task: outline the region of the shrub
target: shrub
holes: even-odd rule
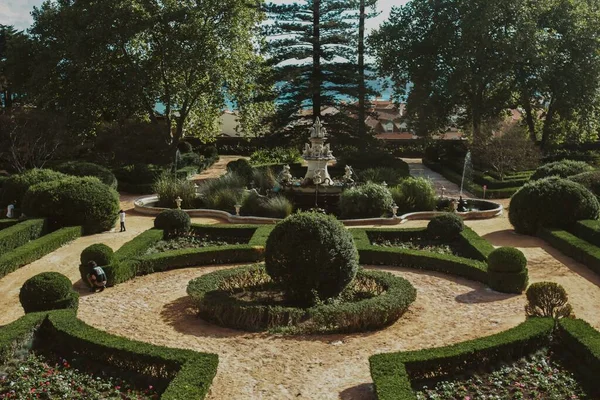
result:
[[[250,163],[253,165],[276,164],[292,164],[301,162],[301,155],[298,149],[294,148],[287,148],[277,147],[272,149],[263,149],[257,150],[250,156]]]
[[[189,142],[185,141],[180,141],[177,146],[178,150],[183,154],[190,153],[193,151],[193,147],[192,146]]]
[[[600,171],[589,171],[591,172],[586,172],[576,175],[569,177],[569,180],[580,184],[593,193],[598,197],[600,197]]]
[[[274,218],[278,218],[282,219],[285,218],[291,214],[293,210],[293,204],[288,199],[283,196],[267,197],[263,197],[253,192],[249,192],[244,198],[242,203],[241,214],[248,216],[254,216]]]
[[[154,224],[154,228],[163,230],[166,237],[176,236],[185,234],[190,230],[191,222],[190,216],[182,210],[172,209],[161,211],[161,213],[155,218]]]
[[[82,226],[86,234],[102,232],[113,228],[117,218],[120,204],[118,193],[113,189],[109,188],[94,177],[69,177],[62,180],[38,184],[30,188],[23,201],[23,209],[25,214],[32,217],[46,217],[53,225],[62,226]]]
[[[165,172],[158,177],[153,186],[154,192],[157,193],[159,199],[158,206],[162,207],[171,208],[177,207],[175,201],[179,196],[182,200],[181,207],[183,208],[190,209],[194,208],[196,200],[196,188],[193,182],[186,179],[177,177],[171,173]]]
[[[435,238],[451,241],[457,239],[464,228],[464,223],[461,217],[453,213],[444,213],[431,219],[427,226],[427,230],[430,235]]]
[[[217,146],[211,145],[207,146],[202,150],[202,155],[207,158],[217,158],[218,156],[218,151],[216,147]]]
[[[246,159],[242,158],[232,161],[227,164],[227,171],[231,173],[235,174],[241,178],[248,185],[253,180],[254,174],[254,169]]]
[[[527,290],[526,295],[528,302],[525,308],[527,316],[532,317],[551,317],[555,319],[572,316],[572,308],[568,301],[568,296],[565,289],[559,284],[552,282],[539,282],[531,285]]]
[[[203,182],[199,187],[198,191],[202,207],[206,208],[226,211],[230,213],[234,211],[236,204],[241,204],[245,193],[244,188],[246,184],[243,178],[234,173],[229,173],[219,178]]]
[[[367,183],[367,184],[346,190],[341,194],[339,204],[340,213],[343,218],[364,218],[379,217],[391,210],[393,200],[390,191],[385,187],[381,185],[373,183]]]
[[[188,152],[182,154],[179,159],[178,162],[177,168],[182,169],[180,168],[191,167],[197,167],[201,166],[203,161],[203,157],[193,152]]]
[[[114,258],[114,253],[112,249],[108,246],[101,243],[97,243],[89,246],[83,250],[80,256],[80,261],[81,265],[87,266],[90,261],[94,261],[100,266],[105,266],[111,264]]]
[[[520,272],[504,272],[488,271],[488,285],[494,290],[499,292],[520,294],[527,288],[528,280],[528,270],[526,269]]]
[[[401,181],[407,177],[406,171],[402,169],[399,169],[387,167],[377,167],[375,168],[369,168],[361,171],[357,174],[357,178],[362,182],[366,182],[381,183],[385,182],[390,185],[398,185]]]
[[[79,294],[72,289],[72,285],[68,277],[56,272],[43,272],[27,280],[20,289],[19,299],[26,313],[52,310],[56,309],[77,308],[79,299]]]
[[[412,178],[412,177],[403,181],[397,186],[390,190],[395,203],[399,208],[399,215],[410,212],[425,211],[431,211],[435,209],[436,205],[436,195],[435,190],[430,180],[423,178]]]
[[[4,182],[2,192],[1,191],[2,197],[0,202],[0,206],[4,207],[15,200],[19,206],[21,203],[25,194],[30,187],[39,183],[55,181],[68,177],[66,175],[59,172],[47,169],[33,169],[20,174],[12,176]]]
[[[277,180],[271,168],[255,168],[253,171],[252,181],[253,187],[257,189],[261,193],[265,194],[274,188],[277,182]]]
[[[595,196],[580,184],[564,179],[552,177],[528,183],[524,186],[512,197],[509,208],[509,220],[517,232],[524,234],[535,235],[539,229],[547,227],[566,227],[580,220],[597,219],[599,214],[600,206]]]
[[[119,182],[124,181],[136,184],[153,184],[155,181],[164,171],[163,167],[151,164],[136,164],[132,165],[128,165],[118,169],[115,172]]]
[[[0,255],[8,252],[42,236],[46,231],[46,222],[42,219],[32,219],[19,223],[1,231],[0,232]]]
[[[113,173],[105,167],[92,163],[80,161],[72,161],[61,164],[54,169],[65,174],[69,175],[82,177],[85,176],[91,176],[96,177],[103,183],[114,189],[117,189],[117,179]]]
[[[521,272],[526,268],[527,260],[524,254],[518,249],[511,247],[503,247],[493,250],[488,257],[488,270],[498,272],[512,272],[516,273]]]
[[[267,240],[265,254],[267,273],[276,283],[280,284],[290,299],[304,305],[311,305],[318,299],[325,300],[339,295],[354,278],[358,269],[358,253],[354,244],[351,233],[338,221],[333,217],[315,213],[300,213],[289,217],[275,227]]]
[[[563,160],[542,165],[538,168],[531,177],[532,182],[543,178],[554,176],[565,178],[593,170],[593,167],[586,163],[581,161]]]

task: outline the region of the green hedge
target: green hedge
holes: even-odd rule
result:
[[[0,361],[5,360],[17,346],[32,337],[35,330],[36,345],[68,359],[69,354],[75,354],[89,361],[113,367],[125,372],[143,376],[169,380],[170,382],[161,396],[162,400],[204,399],[217,371],[218,359],[217,354],[200,353],[189,350],[175,349],[134,341],[109,334],[89,326],[77,319],[73,311],[60,310],[50,312],[29,314],[11,324],[0,329]]]
[[[398,230],[380,229],[351,229],[360,257],[360,263],[364,265],[386,265],[436,271],[459,276],[487,284],[488,280],[487,265],[485,261],[494,247],[470,229],[465,227],[458,240],[464,249],[474,259],[422,251],[388,247],[375,246],[371,244],[368,234],[369,232],[403,234],[410,236],[416,232],[426,232],[424,228]]]
[[[543,229],[538,232],[538,236],[547,242],[552,246],[568,256],[585,265],[597,274],[600,274],[600,248],[564,230],[556,229]]]
[[[42,236],[45,233],[47,225],[45,219],[31,219],[33,220],[28,220],[8,228],[0,231],[0,254],[4,254]]]
[[[20,221],[16,219],[0,219],[0,231],[13,226],[22,221]]]
[[[598,378],[600,375],[600,333],[586,322],[580,319],[561,319],[559,323],[560,328],[561,350],[567,352],[571,359],[575,361],[571,364],[576,368],[583,379],[586,386],[596,392],[588,394],[594,398],[600,397],[600,387],[598,384]]]
[[[0,255],[0,278],[1,278],[23,266],[35,261],[52,252],[68,242],[82,236],[82,227],[69,227],[63,228],[32,241],[9,252]]]
[[[569,230],[572,234],[596,246],[600,246],[600,221],[596,220],[583,220],[575,223]]]
[[[434,379],[444,379],[470,370],[482,368],[501,361],[511,362],[549,343],[549,339],[554,323],[552,319],[531,318],[516,327],[495,335],[444,347],[414,351],[373,355],[369,358],[371,374],[374,382],[376,395],[379,400],[415,400],[416,396],[411,386],[411,380]]]

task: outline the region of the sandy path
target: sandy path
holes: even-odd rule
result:
[[[226,172],[226,167],[229,162],[237,160],[241,158],[247,158],[249,157],[235,156],[226,155],[224,156],[220,156],[218,161],[209,168],[194,176],[190,179],[196,182],[200,182],[207,179],[218,178]]]

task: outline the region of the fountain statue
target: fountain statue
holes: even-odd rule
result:
[[[302,157],[308,164],[308,169],[304,179],[304,183],[311,184],[332,185],[333,181],[330,176],[328,170],[328,163],[335,160],[329,144],[325,144],[327,134],[326,130],[318,117],[317,117],[313,125],[310,129],[310,144],[306,143]],[[316,183],[317,179],[320,183]]]

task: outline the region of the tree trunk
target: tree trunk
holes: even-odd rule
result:
[[[483,101],[483,94],[482,90],[478,89],[473,102],[471,106],[472,110],[472,122],[473,136],[472,140],[475,145],[480,145],[479,144],[484,142],[481,130],[482,124],[481,105]]]
[[[314,0],[313,5],[313,67],[312,86],[313,120],[321,116],[321,85],[322,81],[321,77],[320,58],[321,54],[320,31],[320,0]]]
[[[523,95],[523,106],[525,110],[525,114],[526,122],[528,127],[530,138],[535,144],[537,140],[535,129],[535,124],[532,107],[530,102],[528,96]]]
[[[555,107],[555,103],[554,99],[550,102],[549,106],[544,123],[543,129],[542,136],[541,146],[542,150],[546,150],[547,146],[549,145],[551,133],[551,128],[553,121],[556,109]]]
[[[359,32],[358,51],[359,93],[358,126],[359,137],[362,137],[366,136],[366,128],[365,124],[366,114],[366,93],[365,70],[364,56],[365,48],[364,40],[365,34],[365,22],[366,18],[365,9],[365,0],[360,0]]]

